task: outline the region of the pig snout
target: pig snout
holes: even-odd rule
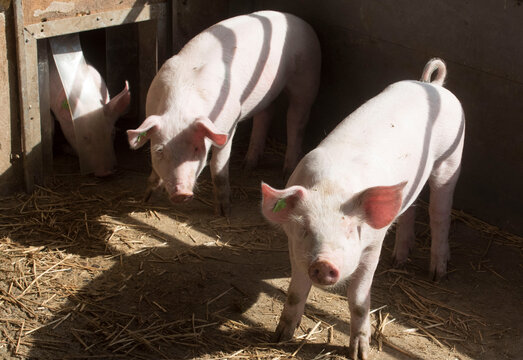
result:
[[[193,198],[194,195],[192,191],[187,189],[186,187],[178,185],[174,186],[174,191],[170,193],[170,200],[175,203],[178,203],[187,201]]]
[[[334,285],[338,281],[340,276],[340,272],[337,267],[330,262],[326,260],[317,260],[311,264],[308,270],[309,277],[315,284],[324,285]]]

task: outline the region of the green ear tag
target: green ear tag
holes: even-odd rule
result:
[[[286,206],[286,199],[284,198],[280,198],[276,203],[272,211],[275,213],[280,211],[284,209]]]
[[[137,138],[136,141],[137,145],[141,140],[143,136],[144,138],[147,134],[147,131],[143,131],[145,132],[140,133]]]
[[[61,108],[67,110],[69,110],[69,105],[67,99],[63,99],[65,100],[61,103]]]

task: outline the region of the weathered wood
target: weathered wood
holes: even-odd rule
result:
[[[165,4],[167,0],[107,0],[103,1],[97,0],[69,0],[65,1],[47,0],[33,0],[29,1],[23,1],[23,13],[26,25],[35,24],[42,22],[60,19],[77,18],[109,12],[116,10],[124,10],[134,8],[139,9],[152,4]],[[134,22],[131,18],[128,22]]]
[[[17,43],[17,52],[20,99],[20,112],[22,135],[22,139],[24,178],[26,190],[30,193],[34,188],[34,183],[43,183],[43,165],[41,135],[41,127],[39,110],[38,89],[36,85],[38,81],[37,48],[37,41],[24,28],[24,23],[21,0],[15,0],[13,3],[15,14],[15,23]]]
[[[28,32],[37,39],[80,32],[84,31],[110,27],[124,24],[140,22],[160,18],[167,16],[166,11],[166,4],[162,3],[147,5],[142,8],[136,7],[109,11],[101,13],[76,17],[53,20],[49,20],[40,23],[30,24],[25,26]]]

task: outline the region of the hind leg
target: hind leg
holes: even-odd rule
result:
[[[430,195],[429,210],[431,234],[432,241],[431,246],[430,277],[434,280],[438,280],[445,276],[447,272],[447,265],[450,255],[448,240],[449,228],[450,230],[452,204],[454,191],[459,175],[460,169],[459,165],[456,167],[443,163],[434,169],[429,180],[430,190]]]
[[[285,89],[288,96],[289,104],[287,115],[287,146],[284,164],[284,177],[288,178],[298,163],[302,154],[302,146],[305,129],[309,119],[310,112],[318,91],[319,85],[320,63],[319,47],[311,45],[309,49],[311,50],[310,54],[300,59],[297,64],[297,70],[293,77],[288,81]]]
[[[262,156],[265,146],[266,137],[270,126],[270,122],[273,116],[274,110],[274,105],[272,104],[265,109],[255,115],[253,119],[252,130],[248,150],[244,162],[244,166],[245,170],[250,171],[254,169],[258,164],[259,161]]]
[[[289,107],[287,113],[287,146],[285,156],[284,167],[283,169],[285,178],[288,178],[293,171],[301,157],[304,132],[309,118],[310,108],[310,104],[305,101],[295,98],[289,98]]]
[[[399,218],[396,227],[396,236],[393,255],[394,266],[397,267],[401,266],[407,261],[409,254],[415,243],[415,206],[411,205]]]

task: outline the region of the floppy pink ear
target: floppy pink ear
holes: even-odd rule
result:
[[[383,186],[373,187],[366,190],[360,195],[361,203],[365,218],[365,222],[375,229],[380,229],[390,224],[396,217],[402,205],[402,190],[408,182],[403,182],[399,184],[391,186]]]
[[[261,186],[262,196],[262,213],[270,222],[281,224],[288,221],[290,216],[295,209],[298,202],[301,199],[305,196],[307,190],[301,186],[292,186],[283,190],[277,190],[262,182]]]
[[[127,130],[128,141],[132,149],[136,149],[142,146],[149,140],[152,135],[160,129],[161,117],[156,115],[153,115],[146,118],[142,124],[137,129],[133,130],[131,129]]]
[[[219,146],[224,146],[226,143],[228,138],[228,134],[219,130],[209,118],[205,117],[201,117],[196,120],[195,125],[197,129],[198,133],[208,138],[212,141],[214,145]]]
[[[128,81],[126,81],[124,89],[117,95],[111,99],[108,103],[104,105],[103,109],[105,115],[112,119],[115,122],[117,118],[125,113],[130,103],[131,97],[131,93],[130,93]]]

